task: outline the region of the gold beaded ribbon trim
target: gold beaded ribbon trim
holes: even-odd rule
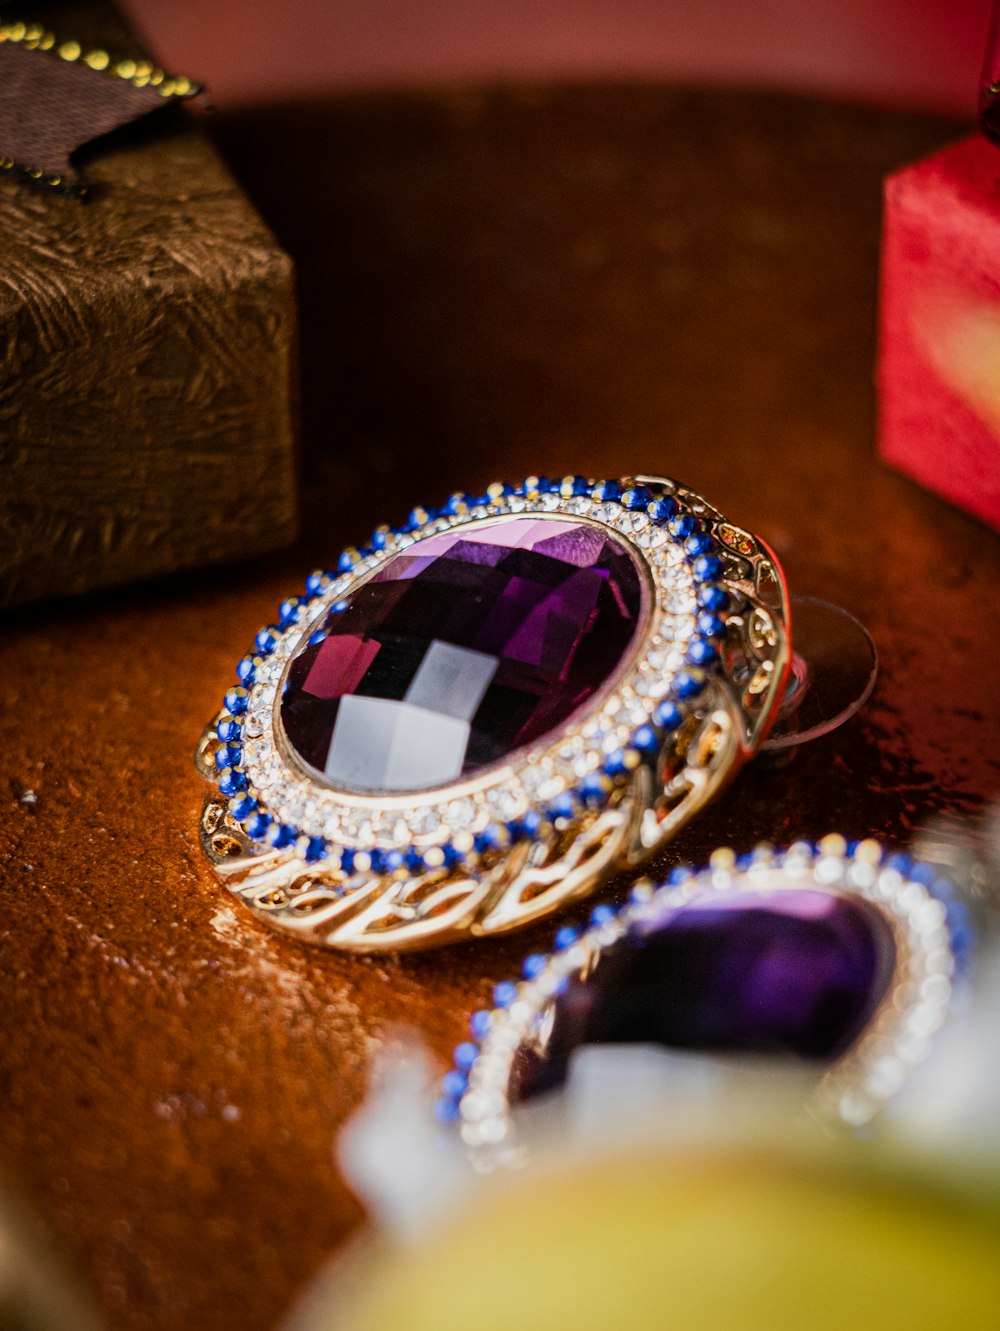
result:
[[[184,76],[169,75],[148,60],[126,57],[117,59],[104,49],[87,49],[77,40],[62,40],[38,23],[0,22],[0,172],[59,192],[82,197],[88,188],[69,158],[81,146],[146,115],[169,102],[192,97],[202,90],[200,86]]]

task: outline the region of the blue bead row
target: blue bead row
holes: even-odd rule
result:
[[[458,1118],[460,1103],[468,1084],[468,1075],[494,1023],[495,1015],[508,1009],[517,998],[518,981],[503,981],[493,987],[493,1009],[480,1009],[473,1013],[469,1023],[471,1038],[460,1043],[453,1052],[454,1067],[442,1079],[434,1111],[440,1122],[451,1123]],[[920,884],[934,897],[944,904],[951,945],[958,974],[967,970],[975,939],[974,929],[967,907],[957,896],[953,885],[936,866],[914,861],[906,853],[885,851],[881,862],[883,866],[897,870],[903,877]],[[615,921],[621,911],[648,899],[647,887],[634,889],[626,903],[618,906],[602,903],[591,909],[588,929],[599,929]],[[524,958],[521,977],[528,982],[535,980],[548,965],[551,954],[533,953]],[[558,929],[553,938],[552,953],[568,950],[581,938],[581,930],[566,924]],[[697,870],[688,866],[678,866],[671,870],[665,882],[670,886],[678,886],[696,876]],[[753,853],[737,856],[736,866],[741,872],[747,869],[755,862]],[[820,842],[801,842],[813,860],[823,854]],[[788,857],[785,850],[774,850],[771,855],[771,863],[781,868]],[[844,858],[853,859],[859,842],[850,842]]]
[[[609,755],[600,771],[586,775],[575,789],[557,797],[543,813],[531,812],[502,826],[491,826],[476,836],[472,852],[480,858],[505,849],[512,843],[537,836],[546,822],[558,826],[575,818],[583,809],[600,807],[639,762],[654,760],[671,734],[676,732],[707,685],[710,671],[720,662],[718,643],[724,634],[731,597],[719,580],[724,570],[715,542],[695,516],[682,512],[675,496],[638,483],[626,488],[616,479],[594,482],[583,476],[569,476],[558,480],[535,475],[515,485],[496,481],[479,496],[456,492],[438,509],[416,507],[402,527],[379,526],[365,548],[348,547],[341,553],[334,570],[316,570],[306,578],[304,595],[286,598],[279,608],[277,623],[265,626],[256,636],[253,649],[237,666],[238,685],[227,691],[217,733],[221,745],[216,759],[220,792],[242,811],[238,820],[251,840],[280,849],[302,843],[302,853],[309,864],[330,859],[339,853],[321,837],[303,838],[297,828],[279,822],[246,793],[247,779],[242,767],[243,718],[259,664],[273,653],[282,632],[309,615],[310,606],[325,593],[338,576],[351,572],[366,556],[385,549],[391,534],[411,534],[441,516],[453,517],[508,497],[556,493],[566,498],[584,496],[646,513],[675,539],[683,542],[685,555],[698,589],[697,631],[688,648],[688,668],[675,678],[672,699],[659,705],[649,724],[638,727],[625,747]],[[416,875],[436,867],[450,868],[466,858],[449,843],[426,855],[414,848],[407,852],[373,850],[360,860],[361,851],[340,850],[340,871],[347,877],[363,868],[376,873],[406,872]],[[346,610],[348,602],[342,599],[329,607],[330,614]],[[318,629],[309,642],[322,641],[323,629]]]
[[[882,858],[876,864],[896,871],[904,878],[920,884],[945,907],[945,919],[957,971],[960,975],[966,970],[975,941],[975,928],[967,905],[959,897],[954,883],[935,865],[921,861],[916,861],[907,852],[882,849]],[[823,854],[820,841],[807,841],[799,843],[813,859]],[[772,862],[779,867],[783,866],[788,857],[786,850],[773,851]],[[848,841],[845,856],[848,860],[854,859],[860,841]],[[737,868],[748,868],[754,857],[748,854],[737,858]]]

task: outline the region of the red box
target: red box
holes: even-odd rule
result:
[[[885,182],[879,371],[880,413],[879,450],[887,462],[992,525],[1000,529],[1000,150],[978,134],[894,174]]]

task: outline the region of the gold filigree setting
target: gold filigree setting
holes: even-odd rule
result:
[[[237,710],[220,711],[203,735],[196,761],[204,776],[223,786],[237,780],[237,791],[212,790],[201,817],[201,844],[216,873],[261,919],[311,942],[360,951],[420,947],[513,929],[586,894],[612,873],[637,866],[664,845],[759,748],[780,701],[790,661],[787,595],[778,561],[758,538],[740,530],[740,553],[716,540],[723,518],[698,495],[664,478],[634,477],[613,485],[618,496],[650,495],[637,509],[605,496],[609,485],[587,483],[583,494],[575,477],[548,491],[534,477],[519,488],[491,486],[482,500],[452,503],[452,512],[427,518],[416,530],[380,531],[379,548],[358,556],[347,572],[314,578],[315,596],[293,613],[287,626],[266,636],[267,655],[253,657],[252,685],[226,695]],[[368,796],[328,787],[304,769],[283,739],[277,705],[289,663],[333,603],[345,598],[398,552],[438,532],[519,513],[553,515],[606,527],[628,546],[649,585],[650,613],[620,670],[567,725],[470,780],[427,791]],[[698,589],[709,579],[724,590],[728,603],[724,633],[705,671],[690,665],[691,645],[698,641]],[[695,525],[712,551],[704,578],[684,541],[654,517],[656,503],[689,522],[673,523],[682,534]],[[653,722],[682,679],[695,681],[680,724],[661,733]],[[266,810],[273,823],[270,845],[252,841],[239,815],[246,806]],[[228,730],[240,732],[241,767],[220,777],[216,755]]]

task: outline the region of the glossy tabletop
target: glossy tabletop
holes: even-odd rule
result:
[[[834,599],[867,623],[882,659],[875,695],[857,719],[781,764],[756,763],[680,839],[658,867],[732,845],[842,833],[907,841],[931,816],[973,817],[1000,787],[1000,723],[994,644],[1000,537],[884,468],[875,458],[873,374],[881,176],[963,131],[946,122],[779,97],[645,88],[519,89],[360,97],[217,118],[215,137],[298,267],[301,311],[303,534],[295,549],[274,558],[7,615],[0,635],[2,1002],[0,1159],[83,1272],[115,1327],[265,1331],[362,1214],[333,1165],[333,1137],[362,1095],[369,1057],[396,1026],[415,1026],[442,1060],[465,1032],[467,1016],[553,928],[401,958],[322,955],[270,934],[220,889],[198,855],[196,828],[203,790],[191,753],[252,636],[313,567],[419,503],[528,473],[667,474],[681,479],[777,549],[795,593]]]

